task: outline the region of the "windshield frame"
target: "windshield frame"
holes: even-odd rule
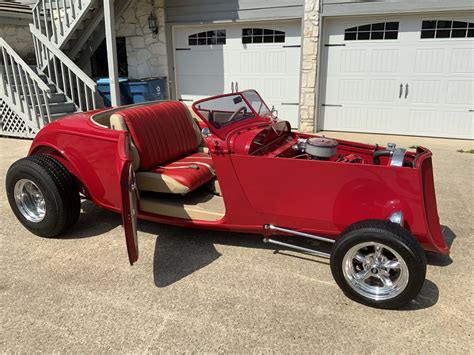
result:
[[[225,138],[228,133],[238,127],[244,126],[253,123],[261,123],[263,122],[270,123],[271,119],[271,115],[268,115],[269,110],[265,115],[258,114],[255,109],[245,96],[244,93],[251,92],[257,95],[263,105],[268,109],[268,106],[260,95],[256,90],[250,89],[243,91],[219,95],[201,99],[196,101],[191,105],[192,109],[198,116],[202,120],[207,124],[211,132],[215,134],[221,138]],[[240,96],[245,103],[254,115],[246,119],[240,119],[225,125],[221,127],[217,127],[212,124],[206,117],[204,117],[200,111],[204,111],[207,110],[198,107],[201,103],[208,102],[224,97],[228,97],[231,96]]]

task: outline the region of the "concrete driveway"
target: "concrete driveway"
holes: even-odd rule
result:
[[[141,259],[134,267],[129,267],[119,216],[99,209],[87,201],[83,203],[83,212],[77,225],[63,239],[43,239],[30,234],[16,220],[10,210],[4,192],[5,174],[10,164],[26,154],[31,141],[0,138],[1,253],[0,296],[1,318],[0,352],[159,352],[271,352],[294,353],[337,352],[366,353],[430,352],[468,353],[473,351],[474,209],[474,154],[458,153],[457,149],[473,149],[472,142],[384,136],[325,133],[329,135],[381,144],[391,141],[406,146],[420,144],[433,148],[436,184],[440,217],[446,234],[453,241],[451,259],[430,256],[426,282],[419,297],[405,309],[394,311],[372,309],[353,302],[345,297],[332,279],[329,267],[324,260],[291,252],[273,253],[273,249],[263,244],[260,237],[218,232],[198,231],[144,222],[139,222]]]

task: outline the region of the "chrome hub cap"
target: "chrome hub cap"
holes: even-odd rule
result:
[[[32,181],[28,179],[22,179],[17,181],[14,188],[14,196],[17,208],[20,212],[28,221],[36,223],[41,222],[44,218],[46,214],[46,210],[45,201],[43,194],[36,184]]]
[[[346,280],[351,287],[362,296],[375,300],[385,300],[393,298],[397,296],[404,291],[408,283],[409,277],[409,273],[407,265],[400,255],[394,250],[386,245],[374,242],[365,242],[352,247],[346,254],[343,259],[343,273]]]

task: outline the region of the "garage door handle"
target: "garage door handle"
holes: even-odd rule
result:
[[[399,98],[400,99],[402,97],[403,93],[403,85],[404,84],[400,83]]]
[[[409,91],[409,87],[408,82],[405,86],[405,100],[407,98]]]
[[[234,93],[234,83],[232,80],[231,85],[231,92]]]
[[[239,91],[238,86],[238,82],[235,83],[235,89],[237,93]]]

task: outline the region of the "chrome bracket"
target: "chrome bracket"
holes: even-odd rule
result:
[[[404,215],[402,211],[396,211],[390,215],[388,219],[393,223],[398,224],[403,227],[404,223]]]

